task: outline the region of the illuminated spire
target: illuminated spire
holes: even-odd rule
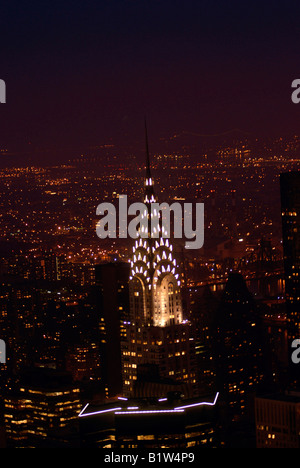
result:
[[[147,203],[152,203],[156,201],[154,193],[154,189],[153,185],[154,185],[153,179],[151,173],[150,158],[148,140],[148,136],[146,120],[145,121],[145,131],[146,153],[146,169],[145,188],[144,203],[149,204]]]
[[[131,271],[129,279],[130,318],[125,328],[124,339],[122,343],[122,353],[124,357],[123,378],[125,395],[133,392],[135,381],[137,377],[137,369],[140,364],[145,364],[162,362],[159,374],[166,377],[170,376],[164,355],[169,363],[169,357],[174,355],[174,349],[173,338],[168,338],[169,334],[162,330],[166,327],[182,325],[184,326],[176,328],[176,336],[181,333],[189,348],[189,331],[183,318],[179,270],[172,252],[172,246],[163,230],[162,215],[163,206],[158,203],[154,191],[154,184],[152,180],[146,120],[145,121],[146,165],[144,197],[144,203],[141,209],[141,220],[130,261]],[[190,364],[186,361],[182,366],[182,378],[186,381],[189,375]],[[187,356],[182,359],[187,359],[190,354],[181,352]],[[177,359],[172,365],[177,366]],[[178,371],[175,378],[179,379]],[[155,349],[152,351],[153,343]],[[170,354],[168,351],[170,345]]]
[[[146,179],[151,179],[150,158],[149,151],[148,140],[148,136],[147,127],[146,118],[145,120],[145,133],[146,151]]]
[[[171,323],[182,323],[182,308],[180,294],[180,287],[179,270],[173,257],[172,246],[169,242],[168,238],[164,238],[162,229],[161,216],[160,211],[153,207],[153,203],[157,202],[154,192],[154,183],[152,178],[150,160],[146,119],[145,121],[146,163],[146,175],[145,182],[144,203],[147,208],[141,215],[142,219],[147,216],[148,221],[147,229],[142,225],[141,230],[133,248],[131,260],[131,272],[130,279],[131,297],[136,298],[132,301],[131,316],[133,322],[140,320],[144,325],[149,324],[157,326],[164,326]]]

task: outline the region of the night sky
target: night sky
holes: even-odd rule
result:
[[[217,134],[237,128],[254,135],[299,133],[300,107],[291,102],[291,84],[294,78],[300,78],[299,60],[300,48],[300,1],[171,0],[71,1],[9,1],[1,1],[0,23],[1,51],[0,78],[7,82],[7,104],[0,104],[0,146],[16,147],[65,148],[80,145],[96,145],[112,142],[123,145],[136,140],[143,131],[143,119],[146,114],[152,140],[186,131],[202,134]]]

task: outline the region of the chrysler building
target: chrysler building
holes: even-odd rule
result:
[[[144,232],[139,234],[133,247],[130,263],[129,291],[130,297],[130,307],[129,322],[125,323],[126,335],[122,345],[123,389],[125,395],[131,396],[138,376],[138,367],[147,364],[156,365],[160,379],[170,379],[190,384],[192,389],[195,385],[195,375],[193,371],[191,362],[193,339],[190,335],[190,323],[183,318],[180,284],[180,273],[169,238],[168,233],[164,233],[161,218],[161,214],[151,209],[151,203],[157,203],[154,187],[154,181],[151,173],[147,133],[146,127],[146,171],[144,185],[144,204],[147,208],[142,215],[148,218],[148,223],[141,223]],[[152,215],[155,219],[151,220]]]

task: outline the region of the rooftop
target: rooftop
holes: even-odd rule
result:
[[[164,398],[140,398],[130,399],[123,397],[119,397],[104,404],[102,403],[98,404],[94,402],[90,404],[88,403],[84,406],[79,415],[80,418],[105,414],[110,413],[117,415],[129,414],[163,414],[182,413],[191,409],[199,408],[203,406],[215,406],[218,399],[219,393],[217,392],[216,394],[207,396],[203,398],[181,399],[179,394],[173,393]]]

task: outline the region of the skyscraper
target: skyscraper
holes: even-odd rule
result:
[[[222,410],[222,436],[226,445],[228,433],[237,430],[239,424],[249,424],[247,431],[249,442],[254,421],[251,420],[252,410],[254,403],[254,398],[263,380],[264,374],[262,347],[262,339],[260,335],[259,316],[252,297],[242,276],[237,273],[231,273],[229,277],[216,314],[214,325],[213,348],[214,352],[217,386],[220,391]]]
[[[218,446],[217,413],[219,394],[203,398],[181,399],[177,392],[172,392],[165,398],[158,399],[136,398],[130,399],[123,397],[100,403],[95,401],[85,405],[79,415],[79,419],[82,448],[116,449],[120,453],[125,449],[130,451],[134,449],[145,451],[156,449],[187,449],[191,449],[191,453],[202,448],[213,448]]]
[[[79,386],[74,385],[70,374],[48,368],[37,368],[23,372],[20,376],[18,381],[14,382],[4,396],[4,416],[8,448],[18,448],[22,447],[29,448],[72,447],[77,435],[78,416],[81,407]]]
[[[124,322],[127,323],[127,319],[129,306],[128,280],[129,274],[129,267],[128,263],[122,262],[110,262],[97,265],[95,269],[97,293],[100,317],[101,346],[101,357],[102,379],[108,394],[111,397],[122,393],[122,378],[121,355],[120,341],[124,331]]]
[[[256,444],[256,448],[300,448],[300,442],[299,434],[300,430],[300,392],[287,391],[283,393],[262,396],[255,399]]]
[[[130,310],[130,317],[126,327],[126,336],[122,343],[123,390],[126,395],[131,395],[137,378],[139,366],[153,364],[157,366],[159,378],[186,382],[195,385],[195,375],[192,362],[192,351],[193,339],[190,335],[190,324],[184,318],[181,297],[179,269],[173,254],[173,248],[169,240],[164,234],[160,216],[155,209],[151,211],[151,204],[157,202],[154,187],[154,182],[151,174],[147,132],[146,128],[146,170],[144,198],[144,204],[147,209],[142,215],[148,219],[145,224],[149,227],[142,226],[134,245],[130,264],[131,268],[129,280]]]
[[[281,199],[282,221],[283,250],[284,256],[285,286],[287,311],[288,333],[290,342],[296,338],[300,338],[300,226],[299,222],[300,210],[300,171],[281,174],[280,179]]]

